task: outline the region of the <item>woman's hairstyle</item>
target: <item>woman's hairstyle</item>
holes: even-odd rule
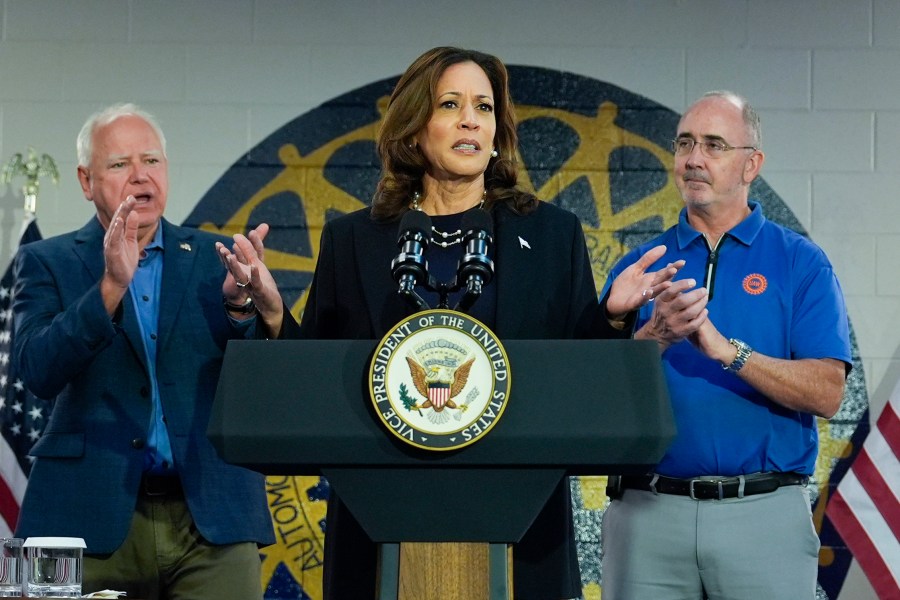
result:
[[[473,62],[483,70],[492,86],[496,124],[494,146],[499,156],[490,158],[485,172],[486,208],[490,209],[496,202],[505,202],[516,212],[527,213],[533,211],[538,202],[535,196],[516,187],[518,174],[516,152],[518,143],[514,108],[509,94],[508,73],[503,63],[494,56],[476,51],[450,47],[438,47],[425,52],[412,63],[400,78],[392,93],[377,138],[377,149],[382,165],[382,174],[372,204],[372,217],[379,220],[393,220],[408,209],[413,194],[421,191],[421,182],[428,165],[424,156],[415,145],[414,139],[427,125],[433,113],[438,81],[449,66],[465,62]]]

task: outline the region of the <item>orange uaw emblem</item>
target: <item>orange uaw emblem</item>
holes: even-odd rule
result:
[[[744,279],[742,284],[744,291],[752,295],[758,295],[763,293],[767,287],[767,280],[764,275],[756,273],[747,275]]]

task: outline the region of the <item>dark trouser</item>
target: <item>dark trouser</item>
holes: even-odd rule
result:
[[[575,542],[568,478],[564,478],[521,541],[513,546],[513,556],[514,600],[565,600],[579,597],[581,593],[580,575]],[[373,600],[376,594],[377,547],[333,491],[328,506],[325,545],[325,563],[323,589],[324,600]]]

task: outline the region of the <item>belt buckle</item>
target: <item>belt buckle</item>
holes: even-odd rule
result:
[[[699,482],[702,483],[716,483],[717,487],[718,497],[719,501],[725,499],[724,492],[723,482],[721,479],[713,481],[709,481],[697,479],[691,479],[689,482],[689,495],[691,499],[696,501],[708,499],[710,498],[698,498],[695,493],[695,483]]]
[[[695,479],[691,479],[689,482],[689,495],[692,500],[698,500],[700,499],[696,497],[694,487],[695,483],[699,480]]]

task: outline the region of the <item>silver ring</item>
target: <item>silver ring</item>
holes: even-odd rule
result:
[[[252,282],[248,280],[248,282],[246,283],[242,283],[236,280],[235,279],[236,286],[241,289],[248,287],[250,287]]]

